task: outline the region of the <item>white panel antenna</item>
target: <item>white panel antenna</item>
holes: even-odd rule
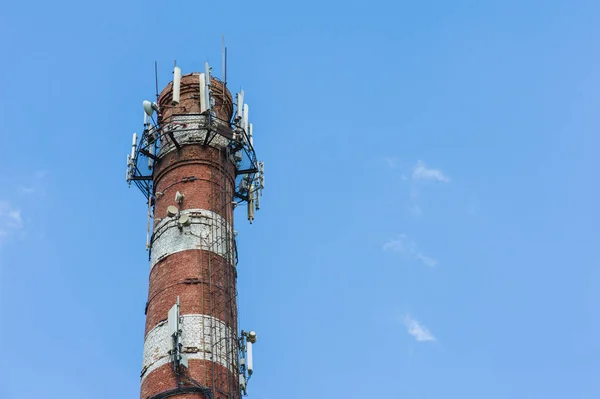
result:
[[[181,68],[180,68],[176,66],[174,68],[173,90],[173,94],[172,105],[174,106],[179,104],[180,100],[180,96],[181,76]]]
[[[207,111],[208,109],[207,97],[206,92],[207,92],[206,81],[206,77],[205,73],[200,73],[199,76],[199,82],[200,104],[200,112],[203,113]]]
[[[153,166],[153,159],[150,157],[148,157],[148,169],[152,170]],[[154,145],[149,145],[149,151],[150,155],[154,155]]]
[[[168,331],[169,337],[173,337],[174,335],[178,334],[180,328],[179,327],[179,301],[169,310],[168,315]]]
[[[171,361],[175,370],[179,366],[188,367],[188,359],[186,355],[181,352],[181,338],[182,332],[180,322],[180,298],[177,296],[177,303],[168,311],[168,332],[169,336],[168,338],[171,342],[171,349],[169,352],[171,355]]]
[[[262,196],[262,190],[264,187],[264,161],[260,161],[262,162],[259,162],[260,183],[261,194]]]
[[[126,180],[129,184],[131,179],[132,173],[132,163],[131,159],[130,154],[127,154],[127,163]]]
[[[260,189],[260,185],[259,185],[258,189],[255,192],[255,209],[258,210],[260,209],[260,196],[259,194],[261,190]],[[260,182],[258,183],[260,184]]]
[[[248,215],[248,219],[250,222],[251,225],[254,219],[254,212],[255,208],[254,203],[254,183],[252,183],[249,190],[248,197],[248,207],[247,211]]]
[[[212,108],[211,105],[210,92],[211,78],[210,67],[208,62],[205,62],[205,79],[206,83],[205,87],[206,87],[205,91],[206,103],[208,109]]]
[[[242,115],[243,111],[244,99],[244,90],[241,90],[240,93],[237,93],[237,101],[236,114],[236,118],[237,120],[241,120],[243,116]]]
[[[133,160],[135,159],[135,155],[137,144],[137,134],[135,133],[133,133],[132,140],[132,146],[130,158]]]
[[[253,147],[253,126],[251,122],[249,125],[249,127],[248,134],[250,146]]]
[[[248,341],[246,347],[247,368],[249,376],[250,375],[252,375],[253,371],[253,366],[252,347],[253,343]]]
[[[244,375],[240,373],[239,378],[240,389],[243,394],[246,395],[246,379]]]
[[[248,134],[248,126],[249,108],[248,104],[244,104],[243,107],[242,126],[243,129],[246,134]]]

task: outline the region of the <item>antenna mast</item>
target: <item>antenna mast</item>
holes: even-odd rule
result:
[[[223,34],[222,37],[222,64],[223,84],[223,98],[225,98],[226,84],[227,81],[226,76],[226,69],[227,65],[226,64],[227,60],[226,53],[227,50],[225,46],[225,38]]]
[[[158,82],[157,64],[157,61],[155,61],[155,77],[156,95],[156,99],[158,103],[159,97],[158,89],[159,91]]]

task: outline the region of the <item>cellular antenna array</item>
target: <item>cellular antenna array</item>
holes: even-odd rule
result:
[[[187,395],[195,393],[211,399],[233,399],[246,395],[248,382],[253,372],[252,346],[256,341],[256,332],[238,331],[237,284],[238,255],[234,225],[234,207],[246,203],[246,216],[252,224],[264,187],[264,163],[258,161],[255,151],[253,124],[249,122],[249,109],[243,89],[233,97],[226,86],[227,50],[223,42],[222,67],[223,80],[216,78],[208,62],[202,66],[202,71],[185,74],[175,62],[172,81],[158,94],[158,68],[155,62],[156,101],[143,101],[143,130],[141,135],[133,134],[131,149],[127,155],[126,181],[139,188],[146,198],[148,219],[146,247],[149,252],[150,268],[149,294],[145,309],[146,321],[143,364],[141,374],[141,399],[157,399]]]

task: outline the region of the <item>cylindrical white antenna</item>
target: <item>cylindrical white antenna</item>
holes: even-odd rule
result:
[[[248,341],[246,347],[247,345],[246,349],[247,367],[248,373],[250,376],[253,372],[253,364],[252,347],[252,343]]]
[[[180,96],[181,74],[181,68],[180,68],[176,66],[174,69],[173,90],[173,94],[172,105],[178,105],[180,101]]]
[[[210,75],[211,77],[210,71],[210,67],[208,61],[206,61],[205,64],[205,73],[208,79],[208,83],[210,84]]]
[[[200,104],[200,112],[203,113],[208,109],[206,91],[206,77],[204,73],[200,73],[199,76],[199,82]]]
[[[244,375],[243,374],[239,374],[239,381],[240,389],[243,395],[246,395],[246,379]]]
[[[236,119],[240,119],[242,118],[244,99],[244,90],[241,90],[240,93],[237,93],[237,98],[236,115]]]
[[[223,34],[222,37],[222,70],[223,84],[225,90],[226,76],[226,56],[225,39]]]
[[[248,207],[247,211],[248,215],[248,220],[250,221],[251,225],[254,219],[254,186],[253,182],[250,186],[248,194]]]
[[[249,130],[248,133],[249,141],[251,148],[253,145],[253,126],[250,122],[249,126]]]
[[[205,92],[206,98],[206,103],[207,109],[211,109],[210,91],[211,79],[210,67],[208,62],[205,62],[205,72],[206,88]]]
[[[144,111],[144,124],[145,128],[147,124],[147,120],[148,116]]]
[[[264,187],[264,161],[260,161],[262,162],[259,162],[260,183],[262,184],[260,186],[261,190],[261,196],[262,194],[262,190]]]
[[[255,209],[258,210],[260,209],[260,195],[259,195],[261,190],[259,184],[259,188],[256,190],[255,195]]]
[[[151,171],[153,167],[153,159],[150,157],[148,157],[148,167]],[[154,145],[152,144],[151,143],[148,147],[148,152],[152,155],[154,155]]]
[[[132,141],[131,160],[135,159],[135,155],[137,142],[137,134],[135,133],[133,133]]]
[[[243,107],[242,127],[246,133],[247,135],[248,133],[248,128],[249,118],[248,120],[249,114],[249,109],[248,104],[244,104]]]
[[[150,237],[151,239],[150,232],[151,212],[152,207],[152,203],[151,198],[149,198],[148,203],[147,223],[147,232],[146,247],[147,251],[150,247]]]

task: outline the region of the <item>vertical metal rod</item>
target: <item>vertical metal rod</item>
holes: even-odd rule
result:
[[[157,61],[155,61],[155,76],[156,94],[156,99],[158,103],[159,96],[158,89],[159,91],[158,80],[157,63]]]
[[[147,251],[150,247],[150,224],[151,218],[152,194],[150,194],[148,200],[148,204],[147,223],[147,232],[146,247]]]
[[[224,107],[225,103],[225,95],[226,75],[226,59],[225,50],[226,52],[225,45],[225,38],[223,34],[222,37],[222,66],[223,86],[223,90],[222,107]]]

